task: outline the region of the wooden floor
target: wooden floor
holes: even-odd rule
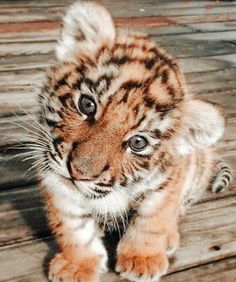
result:
[[[16,151],[12,149],[16,139],[8,136],[21,134],[22,130],[21,126],[31,121],[24,111],[30,112],[33,117],[37,111],[36,95],[38,87],[42,84],[45,68],[53,62],[53,50],[59,34],[60,21],[66,7],[72,0],[28,1],[8,1],[0,0],[0,159],[0,281],[36,282],[47,281],[45,275],[47,262],[54,248],[54,243],[46,224],[43,207],[36,192],[36,182],[33,174],[25,174],[31,163],[14,158]],[[235,172],[236,168],[236,1],[198,1],[118,0],[114,1],[104,0],[103,2],[115,17],[116,25],[122,27],[130,27],[150,33],[159,44],[175,55],[183,69],[190,89],[196,95],[221,104],[224,108],[227,119],[227,127],[225,135],[220,144],[222,154],[231,164]],[[236,281],[236,187],[235,182],[230,191],[220,195],[206,194],[202,202],[194,206],[181,221],[181,247],[172,261],[169,273],[162,281],[171,282],[222,281],[227,282]],[[109,273],[102,278],[101,282],[117,282],[121,280],[115,274]],[[15,112],[22,117],[15,117]]]

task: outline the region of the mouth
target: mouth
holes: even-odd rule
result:
[[[66,177],[62,175],[59,176],[64,180],[62,181],[74,190],[78,191],[84,198],[93,200],[102,198],[106,196],[112,192],[112,190],[111,185],[104,183],[95,183],[89,179],[82,179],[78,180],[73,178],[74,177]]]

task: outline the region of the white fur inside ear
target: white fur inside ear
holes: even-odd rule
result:
[[[62,61],[69,61],[74,59],[81,54],[91,55],[96,55],[96,51],[104,44],[108,45],[109,48],[113,45],[115,37],[115,29],[112,18],[107,10],[102,6],[96,3],[88,1],[79,1],[72,5],[68,10],[64,19],[63,29],[62,30],[61,37],[56,48],[56,54],[58,59]]]
[[[192,100],[190,101],[184,102],[183,109],[183,118],[179,133],[175,141],[176,147],[179,154],[188,154],[196,148],[205,148],[210,146],[216,143],[223,134],[224,130],[225,122],[224,118],[219,110],[213,105],[209,103],[199,100]]]

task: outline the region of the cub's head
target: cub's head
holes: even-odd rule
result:
[[[187,94],[183,78],[176,62],[144,34],[117,31],[110,15],[105,8],[97,4],[89,2],[78,2],[69,9],[64,19],[64,25],[59,42],[56,48],[57,62],[48,75],[48,81],[40,96],[41,110],[41,124],[47,132],[41,139],[42,143],[46,145],[42,155],[49,170],[71,180],[82,193],[106,193],[106,189],[115,189],[122,186],[132,189],[135,183],[149,180],[166,171],[180,155],[191,153],[196,148],[202,148],[214,144],[223,133],[224,122],[218,110],[212,105],[199,100],[194,100]]]

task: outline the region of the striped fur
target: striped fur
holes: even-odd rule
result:
[[[77,2],[69,9],[65,18],[61,38],[57,47],[57,63],[49,70],[46,84],[39,97],[40,111],[40,127],[35,140],[42,190],[47,208],[49,224],[59,242],[60,251],[50,263],[49,274],[50,281],[74,281],[93,282],[99,280],[99,273],[106,271],[107,254],[101,238],[105,232],[115,229],[120,233],[121,239],[117,249],[117,264],[116,269],[122,277],[134,281],[157,281],[168,269],[168,255],[176,250],[179,244],[178,223],[179,214],[190,204],[199,200],[213,178],[212,190],[216,192],[226,187],[232,178],[227,165],[220,164],[214,145],[223,134],[224,120],[220,109],[214,105],[191,97],[186,88],[184,78],[175,60],[156,44],[145,34],[116,30],[109,14],[101,5],[90,2]],[[141,151],[132,149],[130,141],[135,135],[144,140],[146,144]],[[81,101],[86,96],[86,106],[90,108],[92,103],[93,114],[85,115],[81,109]]]
[[[232,174],[230,168],[228,164],[221,160],[220,159],[217,163],[215,171],[215,175],[213,176],[212,183],[212,191],[216,193],[225,191],[229,185],[232,180]]]

